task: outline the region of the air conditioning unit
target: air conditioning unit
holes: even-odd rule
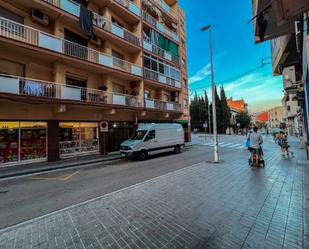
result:
[[[36,9],[32,9],[32,19],[37,22],[45,26],[48,26],[49,24],[49,16],[40,11]]]
[[[291,87],[292,87],[292,85],[296,83],[296,77],[295,66],[289,66],[291,67],[286,67],[283,69],[282,76],[283,74],[284,89]]]
[[[101,46],[102,42],[101,39],[94,35],[90,41],[91,41],[91,43],[97,46]]]

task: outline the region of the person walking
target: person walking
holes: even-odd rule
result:
[[[253,128],[253,132],[249,135],[251,152],[251,166],[258,165],[259,165],[259,162],[261,154],[261,144],[263,143],[263,139],[260,133],[258,133],[258,129],[256,126]]]

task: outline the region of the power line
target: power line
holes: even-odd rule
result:
[[[266,65],[272,64],[270,63],[265,63],[264,61],[272,57],[268,57],[264,58],[262,57],[261,65],[250,70],[240,74],[224,80],[219,82],[218,85],[222,85],[224,83],[240,78],[247,75],[248,74],[258,70],[262,68]],[[203,89],[208,88],[204,86],[201,87],[193,88],[188,87],[191,91]]]

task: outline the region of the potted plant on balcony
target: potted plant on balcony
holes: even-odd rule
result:
[[[108,89],[106,85],[102,85],[101,87],[100,85],[98,89],[103,91],[107,91],[107,89]]]

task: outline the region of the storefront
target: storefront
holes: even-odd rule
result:
[[[135,131],[134,123],[132,122],[116,122],[110,121],[109,124],[108,134],[107,141],[107,148],[108,152],[112,152],[119,151],[120,149],[120,144],[124,141],[131,137]]]
[[[99,131],[97,122],[59,122],[59,153],[61,158],[74,156],[79,155],[92,154],[99,153]]]
[[[20,122],[0,121],[0,165],[6,164],[17,163],[21,161],[26,162],[45,161],[47,158],[47,122]]]

